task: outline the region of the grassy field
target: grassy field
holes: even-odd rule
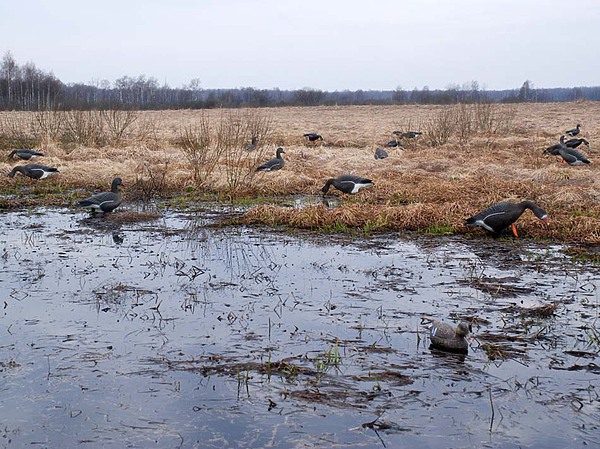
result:
[[[256,201],[256,205],[243,218],[244,222],[332,230],[358,229],[367,232],[382,230],[409,230],[435,234],[483,232],[465,228],[464,219],[497,201],[530,199],[549,211],[549,224],[540,223],[528,210],[517,223],[521,237],[584,243],[600,243],[600,180],[595,151],[600,133],[600,102],[576,102],[572,103],[460,106],[361,106],[251,109],[239,110],[125,112],[121,111],[49,113],[4,112],[0,114],[0,147],[6,156],[12,148],[35,147],[46,155],[34,161],[59,168],[59,176],[35,182],[18,175],[2,182],[0,208],[53,204],[72,205],[97,189],[107,190],[114,175],[123,177],[125,200],[134,201],[161,198],[180,205],[206,197],[230,201]],[[270,205],[270,198],[295,194],[319,195],[326,179],[347,173],[372,179],[375,186],[351,197],[334,190],[330,194],[343,196],[342,205],[331,210],[322,205],[297,208]],[[590,148],[580,147],[593,162],[588,166],[569,166],[541,154],[545,148],[557,142],[562,133],[579,123],[583,126],[581,135],[590,141]],[[424,132],[416,140],[403,140],[403,149],[388,148],[389,158],[375,161],[374,150],[391,140],[395,130]],[[255,173],[254,168],[274,156],[277,146],[284,146],[286,166],[279,172]],[[0,171],[5,174],[22,162],[1,158]],[[322,134],[325,140],[314,145],[301,136],[309,131]],[[251,152],[243,150],[253,135],[259,135],[258,148]]]

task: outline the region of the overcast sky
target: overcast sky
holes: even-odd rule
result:
[[[292,0],[50,0],[1,1],[0,8],[0,57],[9,51],[20,66],[31,61],[40,69],[53,73],[64,82],[89,82],[106,79],[111,82],[125,75],[153,77],[176,88],[198,78],[203,88],[242,87],[296,89],[307,87],[326,90],[412,89],[426,86],[435,89],[477,81],[486,90],[520,87],[527,78],[537,87],[600,86],[600,0]]]

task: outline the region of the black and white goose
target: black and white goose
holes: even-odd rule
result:
[[[422,132],[410,131],[409,132],[403,133],[401,137],[405,138],[409,138],[412,139],[417,137],[422,134]]]
[[[526,209],[530,209],[538,219],[545,221],[548,216],[546,211],[531,201],[523,201],[519,203],[504,202],[496,203],[483,211],[469,218],[465,221],[465,225],[471,227],[481,227],[490,233],[497,237],[505,229],[510,226],[515,237],[519,237],[514,223],[519,219]]]
[[[422,318],[422,323],[426,322],[430,322],[429,333],[430,341],[433,348],[451,352],[462,353],[468,353],[468,339],[470,332],[470,328],[469,324],[465,322],[461,322],[455,327],[447,323],[428,318]]]
[[[543,154],[548,154],[556,156],[560,156],[562,158],[562,162],[566,162],[570,165],[586,165],[592,163],[589,159],[581,153],[575,148],[567,147],[565,140],[565,136],[561,136],[559,144],[554,145],[544,150]]]
[[[327,180],[322,190],[324,197],[328,192],[331,186],[337,189],[344,193],[350,194],[354,194],[358,193],[361,189],[373,186],[373,181],[369,179],[364,178],[352,175],[343,175],[336,178],[332,178]]]
[[[278,170],[284,167],[285,162],[281,155],[286,153],[280,146],[276,151],[276,157],[268,161],[256,168],[256,171],[271,171]]]
[[[375,159],[384,159],[388,157],[388,153],[382,148],[378,147],[377,149],[376,147],[375,153],[374,155]]]
[[[577,123],[576,128],[566,131],[565,134],[571,136],[569,137],[573,137],[579,134],[581,125]]]
[[[570,148],[576,148],[582,144],[583,144],[588,147],[589,147],[589,141],[584,138],[573,138],[564,142],[565,145]]]
[[[9,159],[13,159],[15,156],[23,160],[29,160],[36,157],[42,157],[45,155],[32,149],[16,149],[12,151],[11,151],[9,155],[8,156]]]
[[[34,179],[44,179],[53,174],[58,173],[58,169],[56,168],[40,164],[26,164],[28,165],[18,166],[14,167],[8,175],[11,179],[18,172],[27,177]]]
[[[323,137],[319,134],[315,133],[306,133],[302,136],[306,138],[307,138],[308,141],[315,143],[319,140],[323,141]]]
[[[122,185],[122,179],[118,177],[113,179],[111,186],[111,191],[107,192],[102,192],[95,194],[84,200],[79,201],[79,205],[83,207],[90,207],[93,213],[100,211],[106,213],[110,212],[117,208],[122,203],[122,197],[118,187]]]

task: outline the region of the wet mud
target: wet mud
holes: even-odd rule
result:
[[[192,211],[122,211],[103,218],[68,209],[41,209],[0,213],[0,332],[1,447],[262,447],[351,447],[558,448],[600,445],[600,331],[598,325],[600,268],[595,261],[575,259],[570,248],[522,240],[467,237],[405,237],[394,234],[360,237],[277,232],[263,228],[213,226],[236,211],[202,208]],[[466,356],[430,349],[427,331],[420,323],[422,315],[450,322],[469,321],[475,338]]]

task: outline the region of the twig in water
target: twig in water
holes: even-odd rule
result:
[[[495,414],[494,406],[493,403],[493,399],[491,391],[491,387],[490,385],[488,392],[489,390],[489,396],[491,408],[491,417],[489,431],[492,432],[493,423]]]

